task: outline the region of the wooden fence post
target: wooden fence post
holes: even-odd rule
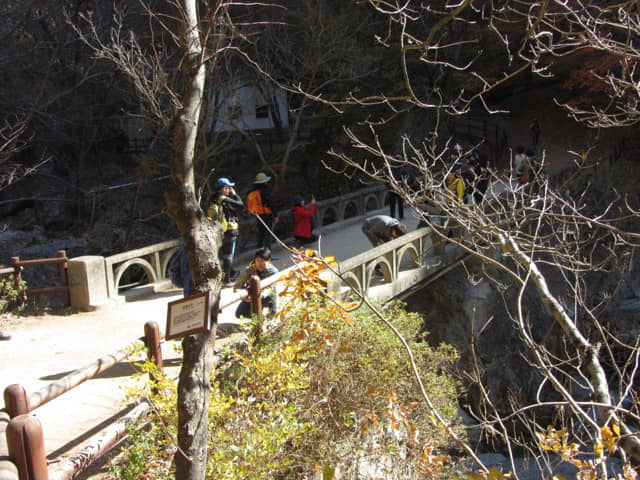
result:
[[[64,259],[64,261],[59,263],[59,268],[62,286],[66,287],[63,293],[64,294],[65,306],[66,307],[70,306],[69,281],[68,283],[68,270],[67,259],[65,250],[58,250],[55,255],[59,258]]]
[[[161,346],[161,336],[158,323],[154,321],[149,321],[144,324],[145,344],[148,350],[147,356],[148,360],[153,361],[160,371],[163,369],[163,362]]]
[[[155,364],[159,371],[162,372],[163,368],[163,362],[161,346],[161,336],[158,323],[154,321],[147,321],[144,326],[145,339],[144,341],[147,348],[147,359]],[[157,380],[151,372],[150,375],[150,380],[155,383]],[[157,389],[153,388],[152,390],[154,394],[157,393]]]
[[[13,384],[6,387],[4,391],[4,396],[5,406],[11,418],[26,414],[30,412],[29,398],[24,387],[19,384]]]
[[[10,459],[17,467],[20,480],[49,480],[46,454],[46,450],[44,444],[44,437],[41,422],[33,415],[21,415],[12,418],[7,427],[6,434]]]
[[[251,314],[257,316],[257,323],[253,333],[256,340],[259,340],[262,327],[262,305],[260,280],[259,277],[254,275],[250,277],[248,290],[251,304]]]

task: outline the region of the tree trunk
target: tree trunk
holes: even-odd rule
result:
[[[182,20],[179,24],[179,37],[183,56],[181,64],[182,81],[181,104],[175,113],[172,121],[171,176],[165,195],[168,213],[175,222],[182,235],[193,279],[192,292],[210,292],[212,308],[216,310],[220,291],[221,275],[217,254],[221,239],[221,228],[208,221],[197,200],[195,188],[194,154],[205,82],[204,54],[200,36],[196,0],[177,0],[176,5],[177,14]],[[216,330],[215,317],[210,331],[185,337],[183,341],[183,364],[180,372],[178,388],[178,444],[180,449],[175,458],[177,480],[204,480],[206,471],[209,393]]]
[[[216,324],[212,324],[212,331],[183,338],[183,362],[179,377],[178,396],[178,444],[182,451],[176,453],[175,461],[176,469],[175,479],[180,480],[204,480],[206,471],[207,446],[208,436],[208,419],[210,380],[212,372]],[[183,451],[190,458],[185,458]]]

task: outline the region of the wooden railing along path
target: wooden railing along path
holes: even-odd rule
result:
[[[24,386],[16,384],[8,386],[4,391],[5,411],[0,413],[0,435],[6,427],[6,452],[0,442],[0,480],[66,480],[72,478],[115,445],[126,435],[127,425],[136,421],[148,413],[150,407],[145,404],[138,405],[119,421],[103,431],[95,442],[82,448],[81,453],[67,460],[48,465],[44,443],[43,425],[31,413],[39,407],[63,395],[82,383],[109,369],[139,350],[140,339],[113,353],[105,356],[28,395]],[[350,286],[382,301],[396,296],[404,290],[421,281],[435,268],[434,263],[427,262],[427,256],[434,248],[431,228],[422,228],[340,263],[335,273],[327,275],[327,290],[336,293],[348,293]],[[289,272],[301,268],[301,263],[261,281],[258,277],[251,277],[248,291],[241,290],[234,293],[218,306],[221,311],[230,308],[248,294],[252,300],[251,312],[258,315],[262,315],[261,292],[286,278]],[[162,369],[161,336],[157,322],[148,322],[145,326],[144,344],[148,347],[148,358],[153,360]],[[382,269],[384,278],[376,277],[374,271],[379,264]],[[409,257],[410,262],[403,262],[405,256]]]
[[[95,441],[84,446],[78,454],[66,460],[49,465],[45,451],[43,426],[36,416],[31,415],[37,408],[67,393],[82,383],[115,366],[135,353],[143,346],[147,347],[147,356],[161,371],[163,367],[161,345],[162,337],[157,322],[147,322],[144,327],[145,335],[121,349],[97,360],[30,394],[19,384],[10,385],[4,389],[5,410],[0,411],[0,480],[66,480],[71,479],[112,448],[126,435],[127,427],[144,417],[150,411],[150,406],[144,402],[137,405],[121,419],[102,431]],[[288,271],[300,267],[296,265],[286,270],[261,281],[258,277],[251,277],[248,290],[239,290],[219,305],[220,310],[230,308],[248,294],[251,299],[251,313],[262,317],[261,291],[282,280]]]
[[[12,266],[0,269],[0,276],[8,276],[13,275],[13,287],[17,295],[16,300],[17,306],[22,306],[28,297],[32,297],[38,295],[56,293],[61,293],[64,298],[64,306],[70,306],[70,298],[67,265],[68,261],[65,250],[57,250],[55,258],[50,258],[26,260],[22,260],[18,257],[11,257]],[[59,269],[59,285],[42,288],[25,290],[22,286],[22,274],[25,267],[31,268],[51,265],[57,265]]]

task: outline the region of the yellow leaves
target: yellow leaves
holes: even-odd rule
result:
[[[550,450],[563,456],[573,456],[578,453],[579,447],[576,443],[569,443],[569,437],[566,427],[565,429],[557,430],[551,426],[548,426],[545,434],[539,433],[536,434],[540,445],[544,450]]]
[[[598,470],[606,459],[606,455],[611,455],[615,453],[620,436],[620,427],[616,423],[609,426],[604,426],[600,428],[600,436],[593,446],[593,452],[596,459],[588,459],[582,460],[578,458],[579,448],[575,443],[570,443],[567,429],[555,430],[552,426],[548,426],[545,432],[537,434],[539,444],[543,449],[552,451],[561,456],[562,459],[576,466],[579,470],[578,478],[589,479],[595,479],[599,478]],[[626,480],[634,480],[636,476],[635,471],[631,468],[624,468],[622,477]],[[553,480],[566,480],[561,476],[552,476]]]
[[[619,425],[613,424],[611,429],[607,426],[603,426],[601,429],[601,442],[596,443],[594,446],[594,451],[598,457],[602,454],[605,447],[609,455],[611,455],[615,452],[620,433]]]
[[[438,455],[435,454],[435,448],[430,444],[428,443],[423,446],[422,454],[419,460],[419,465],[423,472],[429,476],[434,476],[442,473],[446,462],[450,461],[450,457]]]

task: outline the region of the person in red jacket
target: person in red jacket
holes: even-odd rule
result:
[[[304,245],[316,242],[318,239],[317,235],[312,234],[312,229],[311,220],[315,213],[316,202],[315,197],[312,196],[309,208],[305,208],[305,203],[304,198],[300,195],[295,195],[293,198],[294,205],[291,209],[294,213],[294,224],[293,235],[299,245]]]

